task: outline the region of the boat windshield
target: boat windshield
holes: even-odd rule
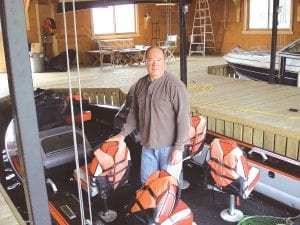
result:
[[[299,39],[295,41],[290,44],[278,52],[278,55],[283,56],[289,57],[294,56],[296,58],[300,58],[300,39]]]

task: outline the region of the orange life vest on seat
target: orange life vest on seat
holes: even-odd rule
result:
[[[239,147],[235,141],[227,139],[221,139],[215,138],[211,145],[210,158],[207,162],[210,168],[210,174],[214,183],[213,185],[219,189],[223,191],[228,192],[235,195],[238,195],[244,199],[248,197],[251,192],[254,188],[255,184],[259,181],[260,176],[259,169],[248,165],[246,156],[242,150]]]
[[[248,177],[249,167],[243,152],[238,146],[236,142],[232,140],[226,139],[214,139],[211,145],[210,158],[208,163],[211,169],[210,173],[217,186],[222,187],[228,186],[230,184],[234,181],[238,179],[246,180]]]
[[[207,127],[206,124],[206,119],[202,116],[193,116],[192,119],[192,125],[189,132],[189,139],[185,145],[185,149],[189,152],[188,153],[191,157],[195,155],[198,151],[200,151],[204,143],[204,141],[206,134]]]
[[[78,171],[75,168],[73,176],[76,181],[80,178],[80,182],[83,189],[87,191],[89,186],[91,196],[93,197],[99,194],[105,193],[112,189],[116,189],[128,181],[129,171],[129,167],[130,155],[129,150],[125,142],[104,142],[94,153],[95,157],[93,158],[92,162],[87,165],[88,169],[89,182],[87,182],[86,167],[85,165],[81,166]]]
[[[116,189],[124,178],[125,174],[127,173],[130,156],[128,148],[125,142],[104,142],[94,153],[95,156],[92,161],[89,168],[90,175],[95,177],[100,176],[105,176],[113,189]]]
[[[165,220],[170,216],[174,209],[176,205],[178,198],[178,184],[177,179],[172,176],[167,172],[163,170],[157,171],[152,174],[141,189],[137,191],[136,196],[135,203],[132,207],[127,217],[132,225],[137,223],[129,219],[138,218],[140,219],[134,221],[145,221],[139,224],[148,224],[152,222],[159,223]]]

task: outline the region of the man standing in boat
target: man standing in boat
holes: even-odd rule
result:
[[[182,169],[182,155],[184,148],[184,144],[188,137],[190,125],[190,106],[187,91],[184,83],[171,74],[166,71],[166,58],[162,49],[156,46],[152,46],[146,50],[146,67],[149,74],[139,79],[136,84],[133,98],[133,102],[125,124],[119,134],[109,139],[109,141],[121,141],[135,129],[139,130],[141,137],[142,150],[141,163],[141,182],[145,183],[148,177],[154,172],[161,169],[165,170],[178,179]]]

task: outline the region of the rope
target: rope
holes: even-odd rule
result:
[[[83,136],[84,138],[85,136],[84,122],[83,115],[82,97],[81,84],[81,76],[79,64],[78,48],[77,29],[76,11],[75,6],[75,0],[73,0],[73,13],[74,33],[75,40],[76,58],[76,62],[78,78],[78,85],[80,101],[80,106],[81,124],[81,128]],[[87,156],[86,144],[86,140],[87,139],[83,138],[84,162],[85,164],[85,172],[87,184],[88,205],[89,211],[89,219],[91,223],[92,224],[93,224],[92,215],[91,203],[90,188],[90,183],[88,167]],[[78,182],[81,190],[80,173],[76,173],[79,174],[79,179],[77,180],[77,184]],[[79,169],[76,165],[76,170]],[[78,167],[79,167],[79,161],[78,163]],[[78,161],[78,156],[77,159]]]
[[[66,17],[65,4],[65,0],[63,0],[62,9],[63,7],[63,15],[64,27],[65,43],[66,49],[67,67],[68,75],[69,93],[70,99],[71,117],[72,125],[73,139],[75,155],[76,169],[78,175],[78,180],[77,184],[79,201],[80,206],[81,220],[81,224],[84,225],[85,223],[85,218],[83,204],[83,199],[81,186],[80,181],[79,165],[78,152],[78,147],[76,134],[75,121],[74,115],[73,98],[72,88],[71,77],[69,60],[68,47],[67,25]],[[74,4],[74,0],[73,0],[73,4]],[[74,12],[74,7],[73,10]]]

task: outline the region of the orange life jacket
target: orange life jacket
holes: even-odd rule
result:
[[[246,158],[242,150],[240,149],[235,141],[227,139],[214,139],[211,145],[210,159],[209,159],[208,163],[211,169],[210,173],[216,185],[220,187],[224,187],[229,185],[234,181],[240,179],[246,180],[248,176],[249,168],[247,164]]]
[[[128,148],[125,142],[104,142],[99,149],[94,152],[95,156],[90,165],[89,169],[90,175],[95,177],[99,176],[106,177],[112,188],[116,189],[124,178],[125,174],[127,173],[130,156]]]
[[[140,223],[138,224],[160,223],[168,218],[174,210],[178,200],[178,184],[177,179],[172,176],[164,170],[153,172],[144,185],[136,194],[136,198],[135,203],[132,207],[129,214],[127,216],[128,219],[131,216],[135,216],[139,218],[138,221],[144,221],[144,223]],[[131,222],[130,224],[136,224]]]
[[[206,123],[206,119],[202,116],[193,116],[192,119],[192,125],[189,132],[189,139],[185,145],[185,147],[187,150],[189,155],[192,156],[196,154],[201,148],[203,146],[207,128]]]
[[[56,31],[56,24],[54,19],[50,18],[46,18],[44,21],[43,26],[44,32],[48,35],[53,35]]]

